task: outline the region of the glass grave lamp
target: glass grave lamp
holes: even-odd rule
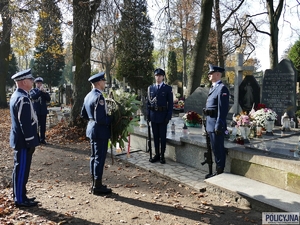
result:
[[[290,121],[289,117],[286,112],[285,112],[283,116],[281,117],[282,131],[290,131],[291,127],[290,126]]]

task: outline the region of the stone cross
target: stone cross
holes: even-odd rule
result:
[[[236,58],[237,62],[235,67],[227,67],[226,66],[225,71],[234,71],[235,73],[234,93],[234,103],[229,112],[230,113],[239,114],[237,113],[241,112],[241,108],[239,104],[239,87],[242,81],[243,75],[243,71],[254,71],[254,66],[243,66],[243,54],[238,52],[236,54]]]

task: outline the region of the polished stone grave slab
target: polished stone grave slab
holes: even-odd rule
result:
[[[245,147],[259,150],[264,151],[268,153],[271,153],[276,154],[290,158],[300,159],[300,152],[299,154],[300,149],[298,149],[299,145],[299,137],[300,133],[298,129],[296,130],[291,131],[283,133],[280,129],[281,128],[276,128],[273,132],[273,136],[264,135],[262,136],[264,137],[260,138],[251,139],[249,144],[245,144]]]

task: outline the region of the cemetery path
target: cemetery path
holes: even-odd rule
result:
[[[39,203],[39,207],[27,208],[16,208],[12,203],[11,176],[13,164],[13,151],[8,145],[10,123],[8,110],[0,110],[1,116],[0,121],[0,145],[1,149],[0,156],[0,224],[109,224],[113,225],[120,224],[139,224],[143,225],[158,224],[171,224],[175,225],[186,224],[192,225],[213,224],[243,225],[248,224],[261,224],[261,213],[239,205],[233,200],[204,192],[200,193],[184,185],[165,177],[160,176],[142,168],[137,167],[119,159],[115,159],[113,165],[111,158],[107,157],[104,174],[104,183],[113,189],[113,194],[109,196],[95,196],[89,193],[90,184],[89,167],[89,145],[87,141],[78,139],[68,140],[63,135],[59,135],[51,129],[48,134],[50,144],[37,147],[33,159],[30,177],[27,187],[29,196],[36,196]],[[66,128],[65,132],[71,132]]]

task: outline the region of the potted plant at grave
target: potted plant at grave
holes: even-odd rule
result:
[[[258,127],[260,126],[266,129],[267,133],[265,133],[271,135],[273,134],[272,131],[274,127],[274,123],[276,119],[277,121],[277,113],[271,109],[269,108],[261,108],[250,115],[253,120],[255,120]]]
[[[201,127],[202,123],[202,117],[197,112],[193,111],[189,111],[182,117],[185,122],[186,126],[191,127]]]
[[[182,111],[183,113],[184,107],[184,103],[185,105],[184,100],[180,100],[176,99],[174,100],[173,109],[175,110]]]
[[[241,113],[233,117],[233,119],[236,123],[236,125],[238,128],[244,141],[244,143],[249,143],[249,141],[248,137],[250,133],[250,118],[247,112],[241,112]]]

